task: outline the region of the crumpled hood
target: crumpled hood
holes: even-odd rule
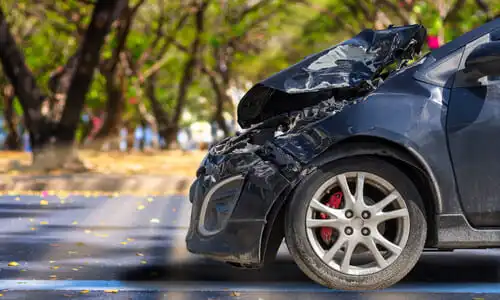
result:
[[[243,97],[238,106],[238,121],[241,127],[245,128],[279,114],[301,109],[331,97],[339,98],[339,93],[345,99],[361,90],[370,90],[372,81],[376,79],[386,67],[399,60],[411,58],[415,52],[419,52],[426,37],[426,29],[420,25],[407,25],[409,26],[393,27],[383,30],[364,30],[354,37],[330,48],[308,57],[294,65],[277,73],[253,86]]]

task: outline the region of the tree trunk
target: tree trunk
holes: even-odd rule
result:
[[[77,61],[74,74],[71,78],[66,99],[66,103],[59,122],[48,118],[42,111],[42,104],[46,104],[46,98],[37,85],[34,76],[25,63],[24,56],[17,46],[2,11],[0,9],[0,59],[4,72],[13,86],[24,112],[25,125],[29,132],[33,155],[33,163],[35,167],[47,170],[59,168],[75,161],[74,144],[75,135],[86,95],[93,77],[94,70],[98,64],[100,50],[113,21],[126,4],[126,0],[99,0],[95,6],[80,52],[81,57]]]
[[[17,118],[15,114],[13,106],[14,96],[14,92],[13,87],[9,85],[9,86],[5,87],[3,91],[4,103],[4,118],[6,123],[6,127],[8,131],[4,146],[6,150],[21,150],[21,141],[20,136],[17,130]]]
[[[51,126],[49,122],[41,112],[42,101],[45,97],[37,85],[34,75],[25,63],[24,56],[17,46],[14,38],[11,33],[2,10],[0,9],[0,60],[5,74],[11,83],[24,111],[24,117],[25,125],[29,133],[32,148],[48,143]]]
[[[230,136],[230,131],[227,125],[223,116],[224,108],[224,102],[230,101],[225,93],[226,89],[221,86],[217,81],[215,75],[211,72],[205,69],[203,70],[208,76],[212,86],[212,88],[215,94],[215,98],[216,102],[215,109],[213,116],[213,119],[221,130],[223,131],[225,136]]]
[[[107,95],[106,114],[103,125],[96,136],[96,142],[99,147],[106,143],[110,143],[110,149],[115,150],[119,149],[120,130],[123,124],[123,120],[122,118],[125,107],[125,99],[122,91],[123,79],[123,74],[114,74],[105,74],[106,80],[106,91]]]
[[[183,69],[184,69],[182,76],[177,95],[177,100],[171,120],[165,131],[165,141],[167,148],[176,143],[177,134],[179,130],[179,124],[187,96],[188,88],[193,80],[193,75],[201,42],[201,37],[204,30],[204,15],[209,1],[204,1],[197,7],[197,11],[195,15],[196,31],[196,35],[190,47],[188,55],[188,59],[185,64]]]
[[[126,41],[132,25],[134,17],[138,9],[144,2],[144,0],[139,1],[133,8],[128,7],[128,0],[126,8],[121,13],[116,34],[117,46],[114,48],[112,56],[108,61],[104,63],[101,69],[101,73],[105,76],[106,82],[107,104],[105,121],[101,129],[96,136],[96,142],[98,147],[102,147],[103,143],[109,143],[109,149],[115,150],[119,149],[120,135],[120,130],[123,124],[122,118],[125,107],[125,99],[124,95],[125,83],[125,66],[120,67],[120,57],[122,52],[125,47]]]
[[[151,76],[147,78],[145,83],[146,91],[146,95],[150,102],[152,111],[155,119],[158,133],[162,138],[166,139],[166,131],[168,127],[169,121],[168,114],[163,107],[156,96],[155,90],[156,86],[156,74],[152,74]]]
[[[86,95],[93,77],[96,68],[99,62],[99,55],[106,36],[110,29],[111,25],[116,18],[128,4],[128,0],[101,0],[96,3],[93,13],[91,21],[86,32],[81,49],[81,56],[78,60],[75,72],[71,79],[67,94],[67,104],[64,108],[61,119],[57,127],[58,145],[62,150],[62,157],[72,159],[76,130],[78,126]]]

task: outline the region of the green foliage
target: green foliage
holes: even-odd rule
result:
[[[349,38],[364,28],[405,23],[404,16],[427,27],[429,34],[439,36],[448,41],[484,23],[487,19],[499,14],[500,8],[496,0],[484,0],[489,9],[478,6],[478,1],[467,0],[451,19],[445,17],[438,3],[446,3],[445,8],[452,8],[458,1],[428,0],[392,0],[384,1],[372,0],[360,2],[353,0],[232,0],[228,1],[211,1],[205,16],[205,30],[202,36],[201,53],[197,54],[199,66],[204,65],[214,71],[228,69],[232,86],[255,82],[298,61],[306,56]],[[127,100],[126,119],[138,120],[136,106],[128,101],[133,96],[150,108],[145,98],[144,88],[138,80],[137,74],[142,74],[161,61],[161,66],[156,75],[156,95],[169,115],[173,112],[184,64],[189,56],[181,47],[188,48],[195,35],[194,11],[188,1],[146,0],[137,13],[126,43],[126,51],[129,62],[136,63],[148,52],[148,59],[133,73],[126,73],[124,93]],[[45,91],[51,72],[64,65],[69,57],[75,52],[90,18],[92,6],[80,0],[56,1],[3,0],[0,5],[7,14],[8,21],[16,38],[26,57],[26,62],[36,75],[39,84]],[[194,80],[190,87],[185,108],[196,120],[209,120],[212,116],[215,94],[212,86],[206,75],[197,68]],[[87,97],[86,106],[96,110],[103,109],[106,101],[105,78],[97,71]],[[101,53],[102,60],[109,59],[117,45],[115,25]],[[185,13],[190,14],[183,26],[176,27]],[[0,87],[7,83],[0,70]],[[176,42],[165,48],[170,39]],[[21,112],[16,101],[16,112]],[[131,7],[138,1],[130,1]],[[253,10],[252,5],[259,5]]]

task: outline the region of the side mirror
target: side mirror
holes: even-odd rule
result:
[[[500,76],[500,41],[492,41],[478,46],[470,53],[466,60],[465,65],[465,70],[468,72],[472,72],[477,73],[478,77],[489,76]]]

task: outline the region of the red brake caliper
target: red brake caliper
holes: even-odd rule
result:
[[[336,208],[336,209],[340,208],[342,202],[343,194],[342,192],[337,192],[333,194],[325,205],[326,205],[332,208]],[[321,227],[320,232],[322,238],[325,243],[330,244],[333,240],[332,241],[333,228],[325,227]],[[323,219],[329,219],[328,215],[324,213],[320,213],[320,218]]]

